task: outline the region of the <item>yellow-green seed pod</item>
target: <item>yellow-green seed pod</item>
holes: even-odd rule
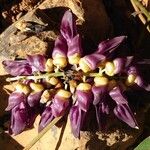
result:
[[[38,92],[43,91],[44,90],[44,86],[42,84],[38,83],[30,83],[30,86],[33,91]]]
[[[21,83],[18,83],[15,88],[16,88],[17,93],[18,92],[21,92],[25,94],[25,95],[29,94],[31,90],[29,86]]]
[[[50,99],[51,101],[51,94],[49,90],[45,90],[42,95],[40,101],[40,103],[45,103],[49,101]]]
[[[53,60],[53,64],[58,67],[63,68],[65,68],[67,65],[67,61],[66,57],[55,57]]]
[[[136,77],[134,74],[129,74],[126,81],[126,85],[129,86],[134,84]]]
[[[57,91],[56,95],[62,97],[66,99],[69,99],[71,97],[71,93],[69,91],[62,89],[61,89]]]
[[[96,77],[94,78],[95,86],[103,86],[107,85],[109,81],[108,78],[101,76]]]
[[[54,77],[51,77],[48,82],[52,85],[57,85],[59,81],[58,78]]]
[[[105,73],[109,76],[113,76],[115,73],[115,66],[113,62],[106,62],[105,67]]]
[[[77,86],[77,90],[86,91],[91,90],[92,87],[91,86],[89,83],[81,83]]]
[[[79,54],[77,53],[73,54],[75,55],[69,56],[68,57],[69,64],[74,65],[75,64],[79,64],[80,58],[81,58]]]
[[[83,72],[87,73],[87,72],[91,71],[91,69],[86,62],[84,58],[81,58],[79,62],[79,66]]]
[[[50,58],[48,59],[47,60],[45,66],[45,71],[48,72],[52,72],[54,68],[53,61],[54,60]]]

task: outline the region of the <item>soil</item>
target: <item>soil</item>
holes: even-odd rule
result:
[[[103,40],[109,37],[112,37],[118,35],[127,35],[128,37],[126,45],[119,48],[123,51],[118,55],[134,55],[138,61],[150,58],[149,52],[150,46],[149,42],[150,40],[150,35],[146,29],[137,16],[135,18],[132,14],[134,10],[129,0],[111,0],[107,1],[103,0],[92,2],[89,0],[85,1],[75,0],[74,1],[77,5],[72,4],[70,0],[68,3],[65,0],[60,0],[58,4],[54,4],[55,1],[51,1],[52,4],[48,4],[53,8],[44,10],[44,12],[52,14],[51,16],[54,23],[50,26],[51,32],[42,32],[40,36],[38,35],[32,36],[24,40],[21,44],[25,48],[23,54],[19,46],[15,51],[15,54],[21,57],[25,57],[26,54],[31,53],[47,53],[47,49],[49,49],[53,45],[51,41],[55,39],[58,32],[57,28],[59,25],[60,19],[64,10],[59,8],[54,8],[51,6],[59,6],[64,4],[64,8],[68,5],[71,10],[77,15],[78,21],[78,27],[84,38],[84,42],[89,43],[84,45],[88,53],[91,48],[94,50],[99,41]],[[79,141],[74,139],[70,134],[68,124],[65,131],[66,135],[62,141],[61,140],[62,144],[55,142],[60,140],[58,137],[62,134],[59,128],[56,134],[55,137],[48,138],[42,139],[36,144],[34,148],[37,149],[42,147],[46,150],[48,143],[54,142],[52,149],[59,148],[64,150],[64,144],[74,143],[68,147],[71,150],[76,149],[85,150],[117,150],[115,149],[124,150],[131,150],[135,148],[143,139],[150,135],[150,124],[149,115],[150,111],[149,107],[149,103],[150,93],[140,93],[138,90],[135,95],[132,93],[128,93],[131,98],[131,107],[133,107],[137,113],[138,118],[137,118],[140,123],[141,130],[138,131],[132,130],[116,120],[112,124],[111,120],[107,121],[110,126],[108,126],[108,131],[104,133],[102,132],[95,132],[87,131],[81,133],[81,138]],[[0,18],[1,19],[0,26],[0,32],[2,33],[11,25],[18,20],[28,12],[39,6],[44,0],[0,0],[0,7],[1,11]],[[0,144],[4,145],[5,148],[9,150],[11,145],[12,145],[11,149],[22,149],[28,142],[28,135],[32,139],[36,133],[36,129],[32,129],[31,131],[26,131],[20,135],[16,137],[11,138],[8,134],[0,132]],[[6,73],[1,70],[0,77],[0,81],[1,85],[0,88],[2,92],[1,96],[0,105],[0,128],[5,128],[4,122],[9,119],[9,114],[3,112],[8,102],[7,101],[8,95],[6,91],[4,91],[3,86],[10,89],[6,84],[5,80],[6,76],[1,76]],[[150,80],[149,76],[150,74],[148,67],[149,67],[149,61],[147,65],[140,64],[139,67],[145,81],[149,84]],[[55,129],[44,136],[49,137],[50,134],[54,134]],[[149,6],[149,1],[144,1],[145,5]],[[4,56],[0,56],[1,60],[6,58]],[[46,39],[51,36],[55,38],[50,39]],[[42,9],[45,5],[39,7]],[[57,14],[60,16],[57,18]],[[17,48],[16,44],[14,48]],[[96,18],[101,18],[100,20]]]

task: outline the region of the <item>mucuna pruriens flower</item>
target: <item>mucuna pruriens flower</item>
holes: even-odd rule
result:
[[[82,54],[81,39],[79,34],[75,36],[68,44],[68,51],[67,55],[69,63],[69,64],[74,65],[75,64],[79,64],[79,61],[82,55]]]
[[[116,87],[110,91],[109,94],[112,99],[116,102],[116,107],[114,109],[114,113],[118,118],[126,123],[133,128],[138,128],[138,125],[134,116],[128,104],[127,100],[123,94],[120,88],[118,87]]]
[[[100,42],[100,45],[99,43],[97,53],[105,54],[110,53],[116,49],[127,37],[128,36],[120,36],[110,39]]]
[[[84,127],[84,123],[88,118],[89,108],[95,107],[95,113],[99,129],[101,129],[105,127],[107,120],[107,115],[114,113],[117,118],[123,121],[133,128],[138,128],[138,126],[134,116],[130,108],[126,97],[124,96],[123,91],[135,84],[141,87],[143,86],[142,78],[137,70],[138,69],[131,65],[131,59],[114,57],[113,51],[125,40],[126,36],[120,36],[100,42],[96,51],[85,56],[81,43],[81,37],[77,32],[76,23],[71,11],[67,11],[63,17],[60,28],[60,34],[55,41],[53,50],[52,51],[52,57],[46,57],[42,55],[28,55],[26,59],[22,60],[7,60],[3,62],[4,67],[8,73],[15,77],[7,78],[8,82],[19,81],[15,87],[15,91],[10,94],[6,111],[11,111],[11,122],[10,129],[13,134],[19,134],[29,126],[32,126],[37,112],[41,113],[41,118],[39,124],[39,131],[43,130],[45,127],[55,119],[62,117],[66,114],[70,116],[71,128],[75,137],[80,137],[80,132]]]
[[[20,103],[20,104],[14,107],[11,111],[11,122],[10,129],[10,133],[16,135],[20,133],[25,129],[27,124],[28,114],[25,103],[23,102]]]
[[[63,17],[62,20],[60,28],[60,31],[63,37],[65,38],[67,42],[70,42],[74,36],[78,35],[77,34],[77,30],[75,21],[74,17],[71,12],[71,10],[70,12],[69,10],[65,12]]]

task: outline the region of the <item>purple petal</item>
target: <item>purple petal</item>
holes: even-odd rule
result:
[[[58,96],[55,96],[53,100],[53,102],[51,106],[52,110],[52,114],[56,117],[58,117],[64,114],[64,113],[69,105],[69,100],[65,100],[62,98]]]
[[[39,54],[37,55],[29,55],[27,56],[27,60],[31,66],[32,68],[33,73],[35,71],[44,71],[45,70],[45,66],[46,60],[44,56]]]
[[[81,57],[82,53],[81,40],[79,34],[77,35],[72,39],[70,43],[68,43],[68,51],[67,56],[71,56],[77,53],[77,55],[78,53]]]
[[[26,98],[25,94],[24,93],[14,92],[10,94],[8,101],[8,105],[6,109],[4,110],[8,111],[12,109],[16,106],[20,104],[21,102],[25,102]]]
[[[109,39],[101,42],[98,46],[98,48],[97,52],[102,54],[106,52],[111,52],[119,46],[126,38],[126,36],[119,36],[112,39]]]
[[[27,122],[26,126],[29,128],[33,127],[33,125],[38,114],[37,111],[38,107],[33,107],[35,108],[31,107],[33,108],[29,107],[28,108],[28,115]]]
[[[38,130],[39,132],[45,128],[54,118],[54,116],[52,114],[52,110],[50,106],[51,105],[47,106],[42,114],[40,121]]]
[[[77,31],[75,21],[71,12],[72,11],[67,10],[69,11],[66,11],[62,19],[60,30],[61,33],[66,40],[69,41],[77,34]]]
[[[109,113],[109,107],[106,102],[101,102],[96,106],[95,107],[96,111],[96,115],[97,121],[99,128],[104,129],[106,125],[106,115],[110,114]]]
[[[125,59],[121,58],[116,58],[113,62],[115,66],[115,72],[114,70],[115,74],[117,74],[123,72],[125,65]]]
[[[94,54],[87,55],[82,58],[84,58],[91,69],[94,70],[98,67],[98,65],[101,61],[105,60],[106,57],[103,55],[96,53],[92,53]]]
[[[139,73],[137,68],[133,66],[131,66],[130,68],[129,66],[128,73],[129,75],[132,74],[136,76],[136,78],[134,82],[140,87],[144,88],[145,84],[144,86],[144,82],[142,78]]]
[[[26,125],[26,121],[28,117],[27,116],[27,110],[25,105],[22,101],[21,103],[12,109],[11,116],[11,121],[10,132],[15,135],[19,134],[20,133],[25,129]]]
[[[118,87],[116,87],[112,89],[109,93],[110,97],[118,104],[116,105],[123,104],[127,104],[128,103],[120,88]]]
[[[137,75],[138,73],[137,68],[133,66],[130,66],[128,70],[128,74],[130,74]]]
[[[102,86],[96,87],[98,86],[94,86],[93,85],[92,90],[94,97],[93,104],[96,105],[101,101],[104,99],[105,99],[105,97],[107,93],[106,94],[107,90],[107,86]]]
[[[26,75],[31,75],[32,73],[32,69],[28,62],[26,60],[16,61],[10,60],[6,60],[1,63],[3,64],[5,69],[9,74],[13,76]]]
[[[80,133],[82,119],[82,115],[81,111],[83,111],[77,106],[73,106],[70,110],[70,120],[72,132],[73,134],[76,138],[79,137]]]
[[[92,104],[93,96],[91,91],[85,91],[77,90],[76,93],[77,101],[80,108],[82,110],[86,112],[87,112],[87,111],[89,108],[91,102]]]
[[[62,36],[59,36],[55,41],[54,49],[53,50],[52,54],[53,60],[57,54],[58,55],[65,57],[67,56],[67,52],[68,48],[66,41]]]
[[[145,87],[144,82],[141,76],[138,75],[135,80],[135,83],[140,87],[144,88]]]
[[[134,116],[132,112],[127,104],[120,104],[122,105],[117,105],[114,109],[114,113],[118,118],[126,123],[133,128],[138,128],[138,125]]]
[[[42,93],[43,92],[37,92],[35,93],[30,93],[28,97],[27,98],[27,102],[30,107],[33,107],[38,105],[39,104]]]

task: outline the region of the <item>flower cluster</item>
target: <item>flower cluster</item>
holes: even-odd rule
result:
[[[105,126],[105,118],[113,111],[115,116],[133,128],[138,128],[138,125],[130,108],[124,91],[130,86],[136,85],[142,87],[143,85],[142,79],[139,74],[136,68],[129,63],[129,58],[114,58],[113,53],[119,45],[123,42],[126,37],[124,36],[119,36],[112,39],[105,40],[99,44],[97,50],[91,54],[87,55],[83,55],[84,53],[81,46],[81,39],[76,27],[74,17],[70,11],[66,11],[62,19],[59,37],[56,39],[52,53],[52,58],[47,58],[42,55],[28,55],[26,59],[17,61],[7,60],[3,62],[4,67],[9,74],[16,77],[8,78],[7,81],[17,81],[14,92],[10,94],[6,110],[11,112],[11,121],[10,130],[14,135],[18,134],[33,124],[33,123],[38,111],[41,115],[41,119],[39,123],[39,131],[46,127],[53,119],[65,115],[66,112],[69,112],[72,132],[78,138],[87,118],[87,113],[92,105],[95,107],[95,113],[97,120],[98,126],[102,128]]]

